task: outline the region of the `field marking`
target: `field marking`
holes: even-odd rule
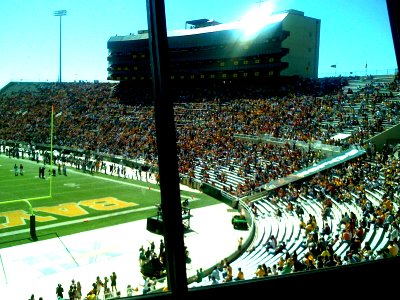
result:
[[[69,187],[75,188],[73,187],[77,188],[80,188],[80,184],[72,183],[65,183],[64,186]]]
[[[7,283],[7,276],[3,262],[1,255],[0,253],[0,261],[2,268],[5,281],[6,285]]]
[[[78,171],[73,169],[68,169],[68,172],[73,173],[84,176],[91,177],[96,177],[96,179],[99,179],[112,182],[115,183],[119,183],[131,186],[138,187],[144,189],[149,189],[149,187],[144,186],[136,184],[130,182],[126,182],[110,178],[106,178],[104,177],[81,172]],[[160,189],[158,189],[151,187],[151,190],[158,192],[160,192]],[[110,175],[104,174],[107,176],[112,176]],[[129,180],[129,178],[125,178],[128,180]],[[61,176],[63,175],[58,175]]]
[[[96,179],[101,179],[107,181],[133,186],[145,189],[148,189],[148,187],[128,182],[121,181],[110,178],[107,178],[99,176],[86,173],[82,173],[84,172],[80,170],[79,171],[75,169],[75,168],[71,166],[67,169],[67,173],[73,173],[89,177],[96,177]],[[57,166],[48,164],[44,165],[43,163],[37,163],[36,161],[32,161],[28,159],[23,159],[23,161],[32,165],[36,165],[36,164],[41,166],[43,165],[47,168],[54,168]],[[161,191],[152,187],[150,189],[159,192]],[[51,177],[46,175],[45,179],[49,179]],[[107,176],[113,176],[108,174],[103,174]],[[15,171],[12,169],[10,169],[10,173],[11,172]],[[21,159],[14,158],[14,159],[19,160]],[[129,180],[129,177],[125,179]],[[37,174],[35,177],[38,178]],[[57,175],[60,176],[64,176],[62,175]],[[146,182],[149,183],[153,183],[151,182]],[[119,177],[122,178],[124,177]]]
[[[79,174],[90,177],[96,177],[96,178],[104,180],[127,185],[138,187],[144,189],[149,189],[149,188],[154,191],[160,192],[160,189],[147,186],[139,185],[134,183],[117,180],[116,180],[112,178],[107,178],[100,176],[83,173],[80,172],[75,170],[71,170],[71,172]],[[200,191],[186,187],[186,186],[179,183],[181,193],[182,191],[184,192],[201,193]],[[138,180],[135,181],[139,181],[156,185],[155,181],[153,182]],[[104,175],[113,177],[114,176],[108,174],[104,174]],[[134,180],[136,179],[125,178],[128,180]],[[122,178],[124,177],[119,177]]]
[[[149,207],[139,208],[121,212],[117,212],[98,216],[68,221],[56,223],[54,224],[44,225],[36,228],[37,231],[47,229],[65,226],[90,221],[116,216],[122,215],[138,211],[150,210],[155,208]],[[148,186],[139,185],[134,183],[104,177],[93,174],[84,173],[75,169],[71,167],[67,169],[68,173],[73,173],[89,177],[96,177],[96,179],[100,179],[111,182],[123,184],[139,188],[152,190],[160,193],[160,189]],[[4,233],[0,233],[0,237],[10,236],[10,235],[26,233],[30,231],[30,229],[23,229]],[[22,159],[27,163],[32,164],[39,164],[35,161],[32,161],[28,159]],[[199,191],[193,191],[182,189],[180,191],[187,192],[202,193]],[[201,199],[192,196],[190,202],[199,200]],[[50,165],[46,164],[46,168],[54,167],[54,165]],[[51,178],[48,176],[44,178],[47,179]],[[133,179],[125,178],[128,180],[135,180]],[[113,175],[105,174],[107,176],[111,176]],[[156,184],[151,182],[146,182],[149,183]],[[40,162],[39,165],[43,165]],[[35,177],[38,178],[37,174]],[[182,185],[180,183],[180,188]]]
[[[36,231],[37,231],[59,227],[71,225],[75,224],[80,223],[96,220],[112,217],[123,215],[139,211],[143,211],[147,210],[156,209],[155,207],[151,206],[147,207],[146,207],[129,210],[124,211],[120,212],[116,212],[103,215],[85,218],[78,219],[69,221],[55,223],[55,224],[44,225],[42,226],[36,227]],[[28,229],[23,229],[4,233],[0,233],[0,237],[4,237],[12,235],[20,234],[30,232],[30,228]],[[191,202],[196,201],[201,199],[198,198],[193,198],[189,201]],[[109,227],[111,226],[106,226]]]
[[[148,186],[139,185],[134,183],[122,181],[111,178],[107,178],[100,176],[84,173],[74,170],[70,170],[70,172],[71,172],[89,177],[95,177],[98,179],[100,179],[113,182],[115,183],[119,183],[131,186],[138,187],[144,189],[149,189],[160,193],[160,189]],[[200,191],[196,190],[189,190],[189,188],[185,189],[186,186],[185,186],[180,183],[180,192],[184,192],[201,193]],[[148,182],[146,183],[157,184],[154,182]],[[107,176],[113,176],[108,174],[103,174]],[[125,178],[128,180],[135,180],[133,179]],[[137,180],[135,181],[139,181],[141,180]],[[122,178],[124,177],[119,177]],[[144,182],[146,181],[141,181]]]
[[[132,186],[137,187],[144,189],[149,189],[149,187],[129,182],[122,181],[113,179],[114,178],[107,178],[93,174],[83,173],[80,169],[79,171],[75,168],[73,166],[69,166],[67,170],[68,174],[70,172],[81,175],[89,177],[95,177],[98,179],[100,179],[116,183],[119,183]],[[180,191],[196,193],[201,193],[200,191],[190,188],[180,183],[179,182],[180,190]],[[43,163],[38,163],[29,159],[23,159],[23,161],[32,165],[43,165]],[[140,181],[146,183],[150,183],[156,185],[156,183],[154,179],[150,181],[137,180],[137,179],[130,178],[126,178],[127,180],[131,180]],[[47,164],[43,166],[45,166],[48,168],[52,167],[53,168],[57,166],[53,165]],[[153,190],[160,193],[160,189],[151,187],[151,190]],[[112,175],[108,174],[104,174],[104,175],[113,177]],[[44,178],[47,180],[51,177],[49,176],[48,176]],[[143,174],[140,178],[145,177]],[[38,178],[37,174],[34,178]],[[11,171],[15,171],[12,168]],[[0,156],[5,156],[1,154]],[[19,160],[21,159],[13,158]],[[64,176],[62,175],[57,175],[60,176]]]

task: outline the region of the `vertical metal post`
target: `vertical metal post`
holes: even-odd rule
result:
[[[177,157],[176,134],[173,107],[173,103],[169,96],[167,85],[169,78],[169,67],[168,46],[164,0],[147,0],[147,10],[149,33],[149,40],[150,58],[152,74],[153,90],[155,101],[155,119],[159,169],[160,179],[161,203],[163,218],[165,228],[164,233],[167,261],[168,286],[173,295],[174,299],[187,299],[187,294],[188,290],[186,272],[186,264],[184,244],[184,230],[182,222],[182,210],[180,198],[178,164]]]
[[[61,78],[62,71],[61,66],[62,48],[62,22],[61,20],[63,15],[64,17],[67,13],[67,11],[65,10],[60,10],[58,11],[54,11],[53,14],[54,16],[58,16],[59,18],[59,81],[61,84],[62,80],[62,76]]]
[[[62,69],[61,65],[62,49],[62,17],[60,14],[59,21],[60,23],[59,28],[60,32],[59,33],[59,81],[61,84],[62,80]]]
[[[400,15],[400,5],[399,1],[395,0],[386,0],[386,2],[391,30],[394,47],[397,64],[397,75],[400,69]]]
[[[35,215],[32,214],[30,217],[30,234],[33,241],[37,241],[38,239],[36,233],[36,224]]]

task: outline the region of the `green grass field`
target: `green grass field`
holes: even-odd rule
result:
[[[13,159],[0,154],[0,248],[31,242],[30,229],[30,202],[36,221],[36,232],[39,240],[50,238],[143,219],[156,215],[157,209],[155,205],[160,203],[160,194],[158,185],[129,178],[119,178],[115,176],[100,174],[91,175],[71,167],[67,167],[67,176],[61,175],[51,176],[48,172],[50,166],[46,165],[45,179],[39,178],[39,167],[44,165],[27,159]],[[194,193],[181,190],[181,200],[189,198],[191,207],[194,208],[212,205],[220,202],[203,193]],[[15,176],[14,166],[15,162],[19,166],[21,162],[24,167],[24,174]]]

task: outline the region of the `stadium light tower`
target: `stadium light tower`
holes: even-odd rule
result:
[[[59,39],[60,37],[59,44],[60,44],[59,49],[59,80],[60,84],[62,82],[61,71],[61,48],[62,50],[61,43],[62,39],[61,38],[61,22],[62,16],[66,16],[68,11],[64,10],[53,11],[53,16],[55,16],[59,17],[60,26],[59,27]]]

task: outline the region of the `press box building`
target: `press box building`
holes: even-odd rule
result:
[[[240,21],[222,24],[213,20],[201,19],[186,22],[185,30],[167,31],[168,39],[171,83],[229,80],[230,82],[263,81],[277,77],[296,76],[307,78],[318,78],[319,45],[320,37],[320,20],[304,16],[303,12],[295,10],[288,10],[263,17],[262,22],[250,25]],[[151,83],[151,73],[147,30],[142,30],[137,33],[124,36],[112,36],[107,43],[109,53],[108,58],[108,80],[113,80],[131,85]]]

